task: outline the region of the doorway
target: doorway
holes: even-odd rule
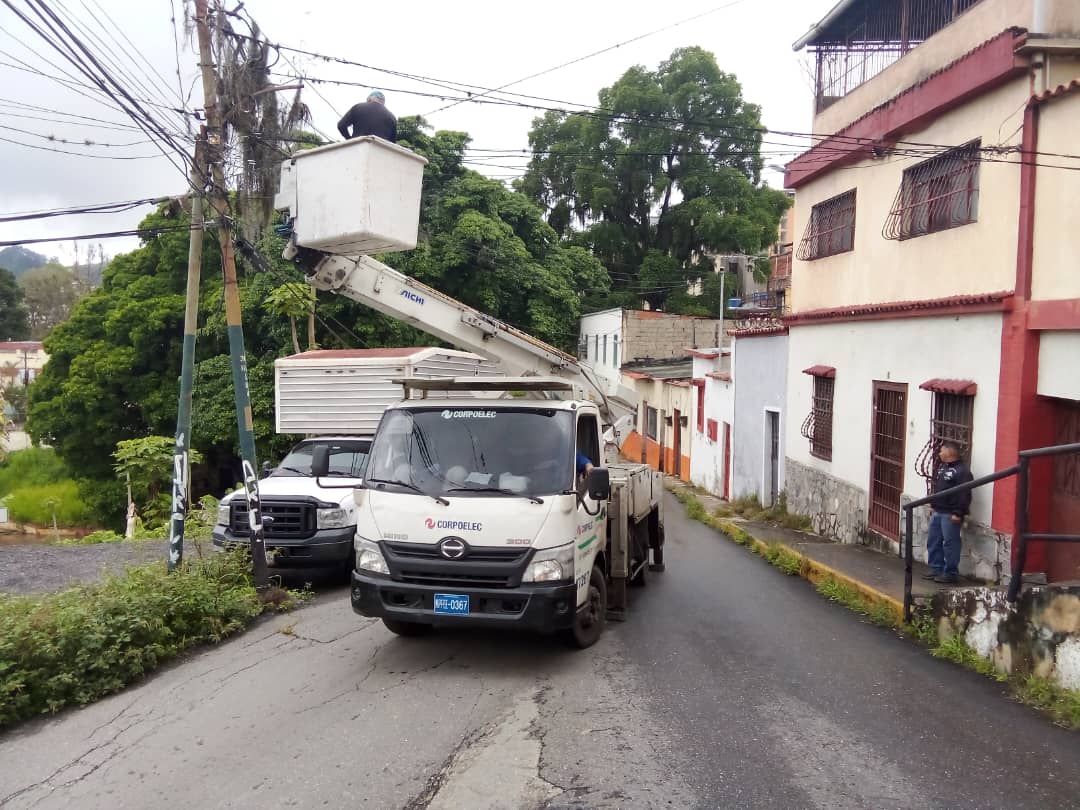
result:
[[[906,445],[906,404],[907,384],[875,381],[873,385],[873,417],[872,421],[870,503],[868,522],[869,528],[896,542],[899,542],[900,503],[904,481],[904,465]]]
[[[763,506],[771,506],[777,503],[779,495],[780,433],[780,415],[778,411],[768,410],[765,412],[766,422],[765,439],[766,443],[765,464],[763,487]]]

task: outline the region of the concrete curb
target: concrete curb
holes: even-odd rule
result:
[[[750,534],[736,519],[714,517],[706,511],[705,524],[729,537],[738,544],[746,546],[764,558],[771,549],[777,549],[799,561],[799,575],[816,586],[823,581],[830,578],[840,584],[853,590],[867,607],[884,606],[892,614],[895,626],[900,627],[903,622],[903,604],[898,600],[824,563],[817,561],[784,543],[765,541]],[[704,505],[692,490],[687,487],[683,490],[686,496],[693,498],[705,510]]]

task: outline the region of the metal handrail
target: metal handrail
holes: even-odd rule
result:
[[[901,506],[905,513],[904,555],[905,559],[904,620],[910,623],[912,608],[913,551],[913,512],[916,507],[928,504],[939,497],[971,490],[1014,475],[1018,476],[1016,502],[1016,524],[1014,538],[1018,542],[1016,560],[1011,573],[1008,594],[1008,602],[1015,603],[1019,594],[1027,552],[1027,541],[1032,540],[1050,542],[1080,542],[1080,535],[1033,533],[1027,532],[1028,520],[1029,471],[1030,461],[1034,458],[1080,453],[1080,442],[1019,451],[1017,464],[1002,470],[912,501]]]

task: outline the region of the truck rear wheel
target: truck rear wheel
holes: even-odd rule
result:
[[[586,604],[576,614],[574,624],[567,632],[567,639],[573,646],[582,649],[592,646],[598,640],[604,629],[607,610],[607,600],[606,581],[603,573],[598,566],[593,566],[590,576]]]
[[[383,617],[382,621],[385,627],[393,633],[400,636],[407,637],[421,636],[430,633],[433,629],[431,625],[397,620]]]

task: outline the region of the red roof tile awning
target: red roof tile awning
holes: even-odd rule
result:
[[[820,365],[815,365],[803,370],[802,373],[817,377],[836,378],[836,371],[835,367]]]
[[[966,380],[939,378],[932,378],[918,385],[920,389],[939,393],[967,396],[974,396],[977,391],[977,385],[974,381]]]
[[[685,350],[690,357],[700,359],[717,359],[720,355],[720,351],[717,349],[706,349],[686,348]]]
[[[710,372],[705,375],[709,378],[724,382],[731,382],[732,378],[730,372]]]

